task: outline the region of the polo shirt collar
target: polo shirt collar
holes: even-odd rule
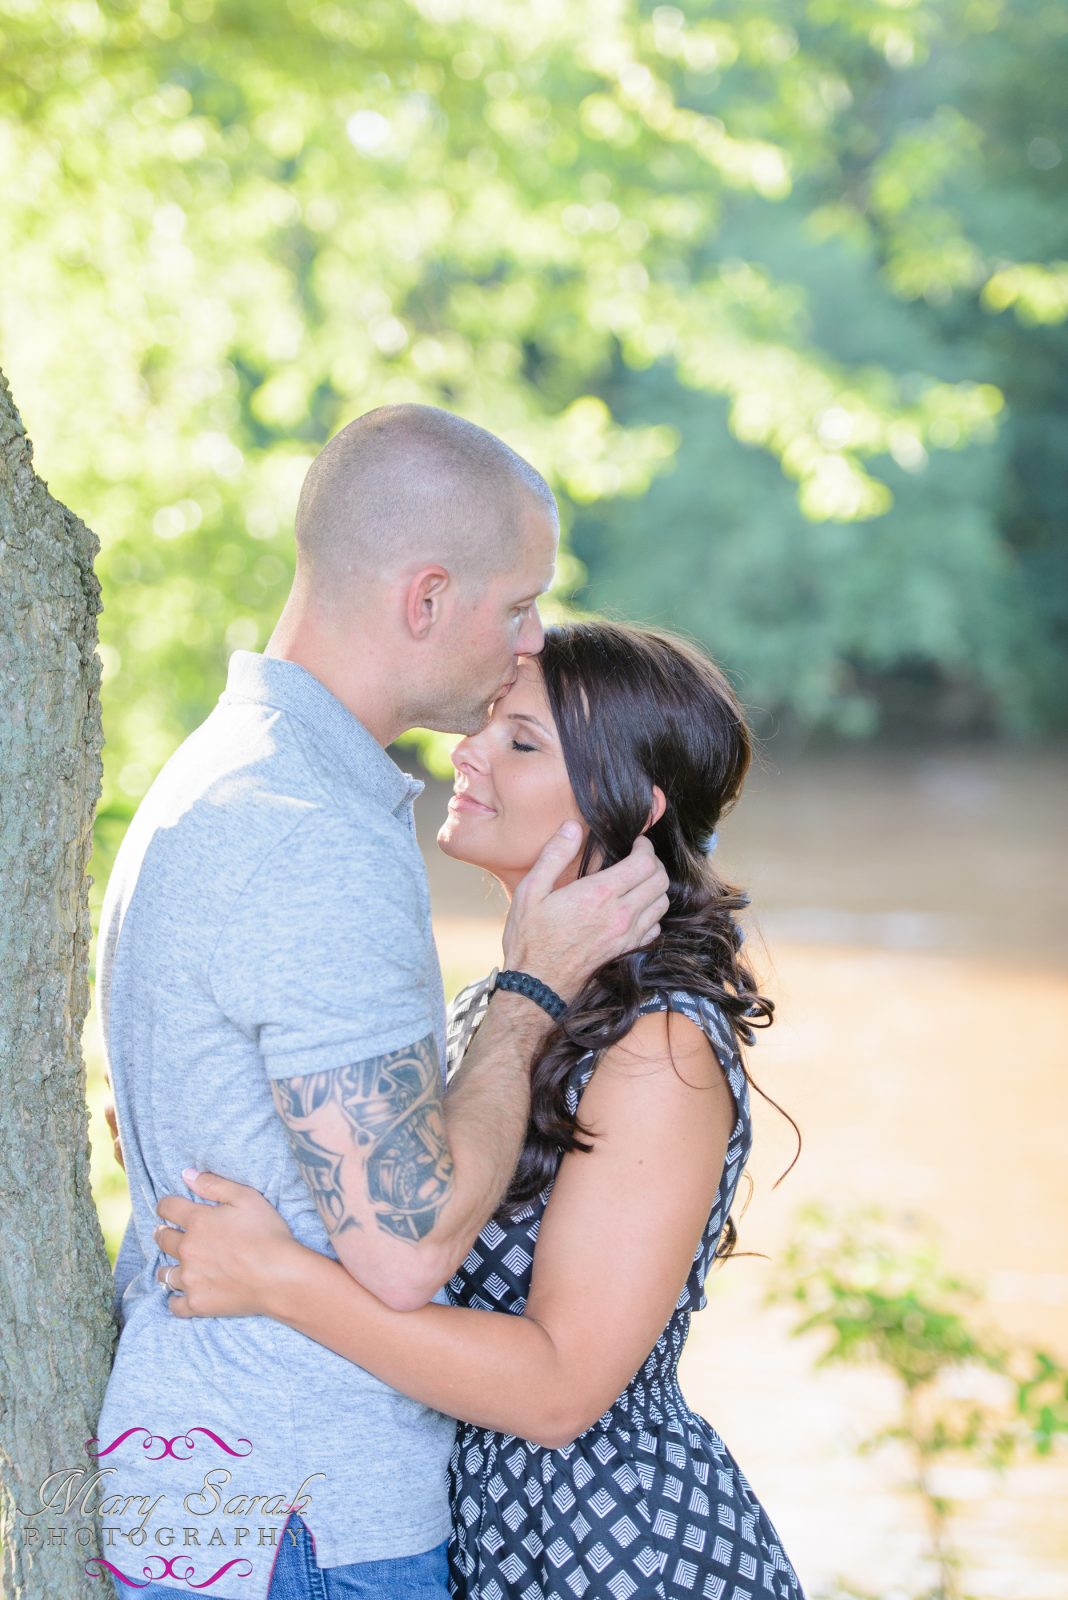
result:
[[[295,662],[238,649],[230,657],[224,701],[246,700],[280,709],[305,723],[325,752],[342,765],[359,785],[395,812],[422,792],[425,784],[402,771],[368,730],[317,678]]]

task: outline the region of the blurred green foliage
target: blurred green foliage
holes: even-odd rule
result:
[[[795,1335],[817,1334],[821,1345],[814,1366],[869,1364],[893,1378],[899,1401],[897,1416],[857,1445],[861,1456],[891,1444],[903,1447],[912,1472],[908,1485],[922,1507],[928,1538],[928,1576],[913,1592],[916,1600],[966,1600],[963,1558],[953,1539],[954,1499],[945,1491],[945,1469],[962,1463],[999,1473],[1015,1462],[1063,1456],[1068,1437],[1068,1368],[1050,1352],[1010,1342],[978,1321],[979,1290],[946,1269],[933,1230],[907,1217],[893,1219],[880,1207],[869,1205],[836,1215],[820,1204],[801,1207],[792,1239],[779,1258],[765,1303],[786,1305],[796,1312]],[[840,1584],[834,1600],[876,1600],[874,1596]]]
[[[912,394],[932,372],[959,386],[979,383],[1000,411],[996,432],[971,427],[954,408],[968,387],[927,391],[927,427],[918,429],[896,415],[869,460],[880,486],[856,507],[864,526],[833,519],[805,480],[795,502],[768,455],[745,446],[766,439],[720,397],[688,394],[664,376],[641,391],[626,381],[611,402],[624,424],[654,415],[680,432],[674,470],[657,480],[642,503],[603,509],[576,527],[576,546],[591,572],[593,602],[670,619],[710,643],[739,672],[746,697],[757,707],[787,710],[799,730],[824,724],[854,735],[926,723],[933,731],[1034,731],[1064,726],[1062,684],[1068,616],[1068,434],[1068,121],[1063,86],[1068,68],[1068,7],[1048,4],[954,4],[795,6],[802,51],[818,40],[836,103],[817,149],[781,132],[795,156],[793,192],[778,206],[739,196],[717,229],[716,252],[792,291],[796,328],[844,374],[819,416],[816,433],[826,445],[870,438],[851,391],[853,372],[880,373],[895,395]],[[753,405],[761,419],[790,386],[781,379]],[[876,26],[888,28],[880,58]]]
[[[290,581],[292,512],[306,464],[329,435],[359,411],[400,398],[439,402],[495,429],[532,459],[558,487],[574,557],[562,562],[558,595],[690,630],[729,666],[749,703],[797,729],[867,734],[897,705],[935,707],[944,725],[1039,732],[1064,721],[1057,676],[1064,659],[1067,495],[1056,417],[1068,384],[1068,221],[1063,87],[1068,71],[1067,0],[693,0],[664,5],[612,0],[0,0],[0,247],[4,260],[0,355],[46,478],[103,539],[106,772],[98,832],[104,858],[163,758],[214,703],[232,647],[262,647]]]

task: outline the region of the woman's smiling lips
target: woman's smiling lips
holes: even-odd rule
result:
[[[468,792],[454,793],[449,803],[448,810],[456,812],[462,811],[474,814],[496,815],[495,809],[478,802]]]

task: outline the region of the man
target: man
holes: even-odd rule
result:
[[[434,407],[389,406],[357,419],[332,439],[311,466],[299,498],[295,584],[264,655],[236,652],[219,706],[168,762],[131,823],[107,890],[98,953],[100,1008],[134,1212],[117,1274],[124,1328],[94,1447],[105,1472],[101,1553],[120,1574],[168,1588],[211,1585],[212,1594],[264,1600],[275,1567],[279,1595],[445,1595],[446,1468],[454,1425],[290,1330],[261,1318],[196,1322],[169,1315],[155,1231],[158,1198],[183,1188],[182,1171],[205,1167],[262,1189],[301,1240],[339,1258],[352,1275],[392,1307],[409,1310],[436,1298],[495,1209],[517,1160],[529,1114],[529,1064],[551,1018],[524,994],[497,991],[462,1069],[444,1095],[444,998],[410,803],[422,787],[396,768],[384,748],[409,726],[477,732],[516,676],[517,657],[542,647],[537,599],[551,584],[559,533],[554,500],[541,476],[493,435]],[[604,961],[655,936],[667,879],[645,839],[612,871],[555,890],[578,845],[562,833],[551,840],[512,903],[503,960],[566,998]],[[301,1517],[276,1543],[289,1509]]]

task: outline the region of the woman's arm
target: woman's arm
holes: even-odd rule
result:
[[[161,1247],[181,1262],[171,1308],[177,1316],[267,1313],[355,1362],[403,1393],[448,1414],[555,1449],[571,1441],[610,1406],[638,1370],[670,1318],[711,1208],[735,1117],[733,1098],[707,1038],[680,1014],[659,1012],[639,1019],[625,1041],[605,1053],[582,1098],[582,1121],[596,1133],[592,1152],[565,1156],[539,1232],[529,1299],[523,1316],[432,1304],[411,1313],[392,1311],[352,1280],[341,1265],[296,1243],[278,1214],[256,1192],[205,1173],[192,1182],[197,1194],[224,1202],[213,1208],[167,1196],[157,1210],[188,1231],[160,1230]]]

